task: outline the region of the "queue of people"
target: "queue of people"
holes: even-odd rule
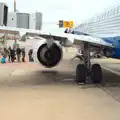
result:
[[[8,51],[5,47],[4,50],[2,54],[1,63],[6,63],[6,59],[8,56],[8,62],[13,62],[11,63],[15,62],[16,59],[17,61],[18,62],[22,62],[20,61],[25,62],[26,52],[25,53],[25,48],[22,48],[22,49],[18,47],[17,49],[13,48],[13,50],[10,46],[8,49]],[[29,61],[29,62],[33,62],[34,61],[32,56],[33,52],[33,51],[31,48],[28,53]]]

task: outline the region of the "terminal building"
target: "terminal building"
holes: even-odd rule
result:
[[[17,12],[9,12],[9,8],[7,4],[5,3],[0,3],[0,26],[16,27],[19,28],[31,29],[40,30],[42,29],[42,14],[41,12],[31,13],[22,13],[15,11]]]
[[[8,17],[7,26],[10,27],[14,27],[21,28],[30,29],[41,30],[42,26],[42,13],[40,12],[33,13],[29,14],[31,13],[26,13],[12,12],[8,12]]]
[[[7,4],[5,3],[0,3],[0,26],[12,27],[19,28],[28,29],[41,30],[42,28],[42,14],[41,12],[31,13],[20,13],[19,11],[15,12],[9,12],[9,8]],[[4,46],[5,47],[6,47],[8,43],[14,44],[14,43],[16,40],[18,44],[19,40],[19,36],[7,34],[6,37],[5,37],[3,33],[0,33],[0,48]]]
[[[75,28],[74,27],[74,31],[79,32],[84,32],[89,34],[98,35],[103,34],[107,34],[120,33],[120,6],[115,6],[117,7],[114,7],[106,11],[105,11],[102,13],[92,17],[92,18],[85,22],[79,25]]]

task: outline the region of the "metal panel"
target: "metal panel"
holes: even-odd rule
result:
[[[29,20],[29,29],[36,29],[36,15],[37,14],[33,13],[31,15],[30,13]]]
[[[25,13],[17,13],[17,27],[20,28],[24,28],[29,29],[29,14]]]
[[[17,27],[17,23],[16,14],[15,12],[9,12],[8,15],[8,21],[7,26],[10,27]]]
[[[36,30],[41,30],[42,26],[42,13],[38,12],[36,12]]]
[[[0,3],[0,26],[4,25],[3,24],[3,3]]]
[[[0,3],[0,26],[4,26],[2,25],[7,26],[7,21],[8,17],[7,19],[8,13],[8,8],[7,4],[3,3]]]

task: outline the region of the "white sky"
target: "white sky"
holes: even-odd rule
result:
[[[37,11],[43,13],[43,27],[47,28],[52,29],[51,27],[55,28],[56,29],[59,27],[57,26],[56,25],[58,20],[62,19],[65,20],[72,20],[76,23],[74,24],[79,24],[85,20],[89,19],[90,18],[96,14],[103,11],[107,8],[113,6],[120,5],[120,0],[16,0],[17,5],[17,9],[21,12],[28,12],[33,13]],[[0,2],[4,2],[8,4],[9,8],[9,11],[13,11],[13,4],[14,0],[0,0]],[[47,24],[48,22],[54,24]]]

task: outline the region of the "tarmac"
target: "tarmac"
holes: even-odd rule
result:
[[[75,52],[71,50],[68,52],[64,51],[64,57],[61,63],[56,67],[51,69],[47,69],[37,63],[14,63],[0,64],[0,119],[3,120],[67,120],[65,119],[74,120],[120,120],[120,79],[119,75],[117,75],[103,68],[103,84],[93,84],[79,85],[75,83],[75,73],[76,67],[79,62],[78,60],[70,60],[75,54]],[[113,59],[94,59],[93,62],[99,63],[104,67],[108,67],[108,68],[116,71],[120,70],[120,65],[119,60],[117,61]]]

